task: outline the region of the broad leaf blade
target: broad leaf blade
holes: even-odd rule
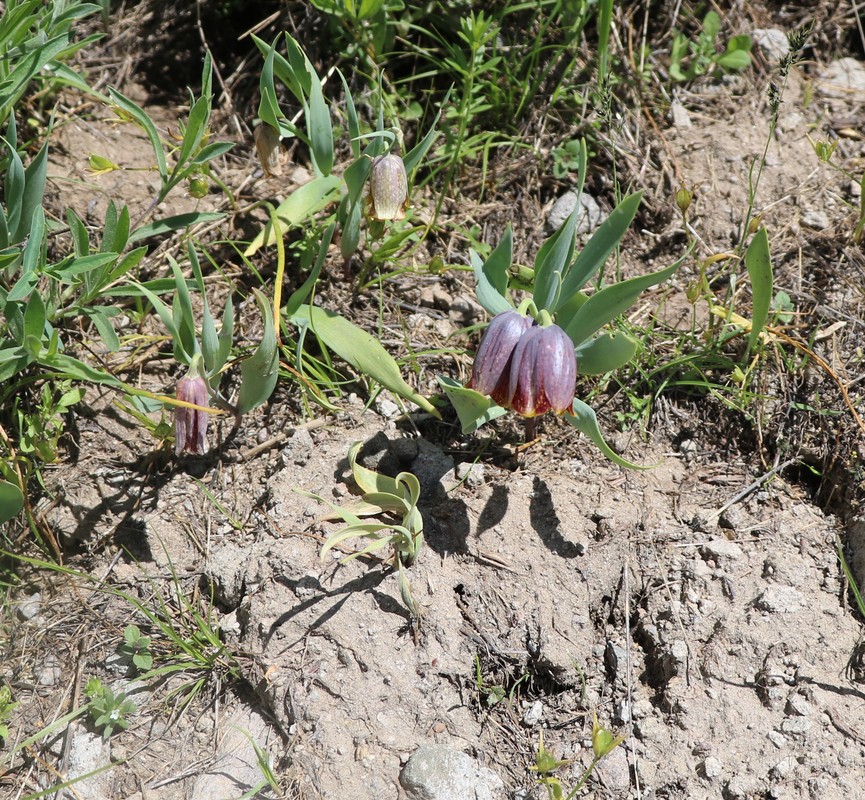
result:
[[[490,398],[476,391],[466,387],[454,380],[440,375],[437,379],[457,413],[464,434],[473,432],[486,423],[506,413],[506,409],[498,405]]]
[[[773,293],[773,271],[767,231],[765,227],[761,227],[756,233],[745,254],[745,264],[751,281],[753,309],[751,329],[748,340],[748,352],[752,349],[767,321]]]
[[[374,337],[348,320],[328,310],[304,304],[291,319],[296,325],[308,324],[322,342],[347,362],[359,372],[371,378],[399,396],[409,400],[439,419],[439,411],[424,397],[412,389],[403,379],[398,365],[394,359]]]
[[[573,407],[573,413],[564,415],[565,420],[574,427],[586,435],[601,451],[607,458],[620,466],[633,469],[647,469],[651,467],[636,464],[624,459],[614,452],[603,438],[594,410],[588,405],[575,397]]]
[[[642,190],[627,197],[616,207],[588,241],[564,279],[556,311],[564,305],[574,293],[581,289],[600,268],[621,240],[634,218],[642,197]]]
[[[576,353],[578,370],[579,374],[588,375],[601,375],[614,370],[628,363],[633,357],[637,350],[637,342],[630,336],[620,331],[606,332],[584,344]]]

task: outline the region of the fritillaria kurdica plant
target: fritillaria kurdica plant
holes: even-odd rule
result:
[[[624,198],[581,249],[577,250],[577,226],[580,204],[538,251],[533,268],[523,267],[512,270],[513,238],[508,226],[501,240],[484,261],[475,251],[470,252],[478,301],[493,317],[479,347],[468,385],[440,376],[439,381],[456,410],[464,432],[470,432],[510,410],[527,418],[527,435],[533,435],[535,418],[551,410],[590,438],[608,458],[623,466],[638,466],[620,457],[606,444],[593,409],[575,395],[577,375],[603,375],[628,363],[637,351],[637,342],[628,334],[609,327],[611,322],[629,308],[644,290],[671,278],[684,258],[659,271],[611,284],[595,278],[610,255],[618,248],[640,205],[640,191]],[[508,293],[512,285],[531,294],[516,309]],[[586,143],[581,143],[579,176],[586,173]]]

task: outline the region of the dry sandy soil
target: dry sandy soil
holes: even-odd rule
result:
[[[840,537],[854,565],[865,564],[865,524],[857,508],[863,493],[853,443],[862,436],[829,371],[815,366],[788,375],[780,365],[792,348],[777,340],[766,349],[760,395],[744,414],[711,395],[661,394],[646,428],[620,432],[612,404],[599,415],[618,451],[651,469],[625,471],[607,461],[582,437],[554,418],[542,421],[539,441],[523,448],[514,422],[502,419],[473,437],[462,436],[454,420],[400,415],[385,393],[366,408],[366,396],[350,395],[336,414],[305,419],[287,384],[224,443],[216,432],[207,458],[173,460],[154,453],[154,440],[113,407],[113,397],[91,388],[75,429],[76,456],[52,469],[44,513],[69,566],[147,603],[164,603],[178,626],[190,623],[185,608],[205,609],[229,652],[185,708],[171,692],[205,674],[192,670],[140,685],[115,655],[125,624],[136,623],[152,636],[157,665],[170,646],[125,600],[78,576],[27,568],[10,594],[0,670],[18,700],[11,741],[21,740],[77,707],[85,679],[95,674],[135,699],[130,728],[105,741],[80,719],[18,753],[0,782],[3,797],[26,797],[60,780],[96,772],[68,788],[65,797],[108,799],[240,798],[263,780],[253,743],[267,753],[287,797],[427,800],[546,797],[530,769],[540,740],[567,763],[558,774],[569,787],[590,762],[592,714],[627,737],[586,784],[588,797],[681,800],[836,799],[865,797],[865,676],[860,627],[835,548]],[[854,396],[861,390],[865,259],[850,237],[859,203],[850,180],[820,164],[808,140],[841,136],[841,156],[862,170],[865,87],[846,78],[865,73],[865,61],[827,74],[829,59],[792,70],[759,191],[758,207],[773,243],[777,282],[802,313],[789,333],[814,349]],[[758,52],[752,71],[731,81],[698,81],[677,93],[677,123],[641,131],[643,150],[623,148],[623,170],[648,192],[646,206],[623,250],[623,270],[631,275],[675,258],[685,237],[672,199],[679,182],[699,187],[691,218],[702,257],[732,248],[747,203],[749,167],[766,143],[768,59]],[[423,615],[413,620],[403,606],[393,572],[376,558],[339,564],[340,552],[319,559],[321,544],[338,526],[298,488],[343,503],[355,492],[346,457],[354,441],[363,441],[362,462],[383,472],[413,471],[421,481],[426,544],[409,576]],[[66,125],[51,168],[59,203],[98,208],[113,196],[143,208],[150,186],[85,177],[87,152],[148,163],[141,141],[96,115]],[[465,326],[466,273],[445,275],[408,298],[419,310],[401,320],[413,341],[429,346]],[[691,310],[685,291],[699,269],[693,258],[636,312],[687,327]],[[247,138],[223,178],[253,201],[288,191],[256,173]],[[457,784],[412,788],[418,752]],[[144,377],[151,389],[170,390],[171,377],[162,366]],[[167,126],[179,109],[150,102],[150,114]],[[420,391],[436,393],[432,366],[418,377]],[[602,206],[610,207],[601,176],[591,181]],[[544,212],[547,201],[538,194],[523,206]],[[366,324],[375,326],[378,306],[369,299]],[[458,243],[449,258],[466,260]]]

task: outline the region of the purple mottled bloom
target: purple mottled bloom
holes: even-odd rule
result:
[[[473,366],[472,375],[468,385],[472,389],[489,396],[498,404],[507,407],[510,402],[509,385],[512,356],[522,336],[532,327],[533,321],[513,310],[498,313],[491,321],[480,344]]]
[[[552,409],[557,415],[572,410],[576,380],[576,357],[572,341],[562,329],[555,325],[545,327],[534,326],[520,338],[512,357],[507,394],[510,408],[522,416],[533,417]]]
[[[405,166],[402,158],[396,154],[390,153],[386,155],[376,157],[371,168],[369,180],[369,216],[377,220],[399,220],[404,218],[408,195],[408,187]]]
[[[207,451],[207,442],[206,438],[209,416],[207,412],[182,406],[175,406],[174,430],[176,454],[185,453],[200,455]],[[209,402],[209,393],[207,383],[204,378],[190,370],[186,375],[178,381],[176,389],[176,399],[200,406],[207,406]]]

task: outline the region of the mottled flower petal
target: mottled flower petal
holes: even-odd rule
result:
[[[532,320],[511,309],[497,315],[491,320],[479,347],[473,366],[472,375],[468,386],[483,394],[491,396],[496,402],[505,407],[509,405],[510,397],[508,393],[511,358],[516,347],[521,338],[532,326]]]
[[[534,327],[522,337],[514,351],[511,365],[508,392],[510,408],[523,416],[533,417],[551,410],[560,414],[572,408],[576,379],[576,359],[573,344],[561,328],[555,325],[544,327]]]
[[[370,217],[377,220],[399,220],[404,218],[407,203],[408,189],[406,171],[402,158],[393,153],[376,157],[370,171],[369,186]]]
[[[174,419],[175,453],[179,454],[183,452],[200,455],[207,451],[207,442],[206,438],[209,416],[207,412],[176,405]],[[205,379],[191,370],[177,382],[176,399],[200,406],[207,406],[209,402],[209,392]]]

